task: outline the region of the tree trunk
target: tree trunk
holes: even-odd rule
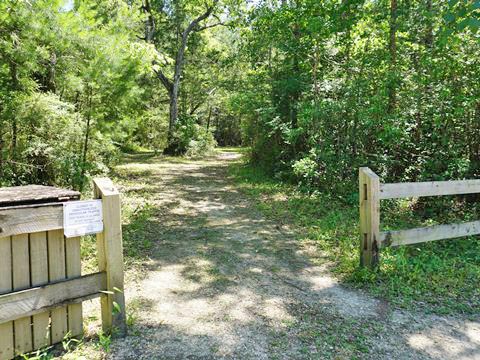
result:
[[[17,156],[18,129],[18,125],[16,113],[13,113],[12,119],[11,134],[10,155],[12,171],[15,176],[15,184],[19,185],[16,175],[18,173],[17,168],[17,164],[16,160]],[[17,68],[17,65],[12,58],[9,65],[13,92],[16,93],[19,89],[20,91],[19,84]]]
[[[212,112],[212,108],[210,105],[209,109],[207,121],[207,128],[206,126],[207,131],[209,130],[210,126],[211,116]]]
[[[17,140],[18,136],[18,132],[17,119],[15,113],[12,118],[12,129],[11,152],[11,156],[12,160],[15,160],[16,156]],[[9,67],[10,65],[10,71],[12,86],[13,91],[15,92],[20,89],[19,88],[19,84],[17,72],[17,66],[13,58],[10,62]]]
[[[397,25],[396,21],[397,15],[397,0],[390,0],[390,27],[389,42],[390,64],[390,69],[388,89],[388,113],[393,113],[396,107],[397,98],[396,89],[396,73],[397,51],[396,31]]]
[[[84,182],[83,181],[86,171],[87,159],[89,142],[90,134],[91,116],[92,108],[92,90],[90,87],[88,102],[88,108],[87,117],[86,128],[83,146],[82,157],[81,174],[80,181],[80,191],[83,191]]]
[[[174,137],[174,133],[178,118],[178,105],[180,85],[180,80],[183,62],[183,56],[184,50],[178,52],[177,59],[175,69],[174,80],[171,87],[171,91],[169,93],[170,100],[169,111],[169,124],[167,138],[167,146],[164,150],[164,153],[168,155],[176,155],[178,151],[178,145],[175,141]],[[186,41],[185,46],[186,48]],[[179,60],[181,63],[180,65]]]
[[[178,103],[181,81],[185,59],[185,52],[189,35],[193,32],[200,31],[213,26],[204,26],[199,28],[199,24],[210,16],[219,0],[214,0],[212,5],[207,8],[205,12],[190,22],[190,23],[181,34],[180,45],[175,58],[175,63],[173,80],[168,79],[160,69],[155,72],[168,92],[170,101],[169,112],[169,127],[167,137],[168,143],[167,147],[163,152],[167,154],[175,154],[177,151],[177,144],[175,144],[174,133],[175,128],[178,118]],[[146,0],[142,7],[147,14],[145,33],[145,40],[150,43],[155,44],[155,23],[150,2]]]
[[[176,85],[174,84],[172,92],[170,94],[169,120],[168,136],[167,138],[168,140],[168,144],[172,144],[174,129],[177,121],[178,115],[178,101],[179,83]]]
[[[427,0],[426,3],[426,10],[428,18],[427,21],[425,39],[425,45],[427,49],[431,49],[433,44],[433,34],[432,5],[432,0]]]

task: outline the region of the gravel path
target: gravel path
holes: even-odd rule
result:
[[[128,304],[136,310],[134,326],[128,337],[113,341],[111,351],[106,357],[113,359],[423,359],[480,359],[480,321],[435,316],[392,309],[387,303],[341,285],[331,275],[327,266],[314,266],[309,259],[315,250],[301,247],[289,230],[263,218],[249,199],[238,191],[227,175],[227,165],[238,158],[239,154],[223,152],[216,157],[205,161],[166,160],[161,158],[138,161],[134,156],[121,170],[139,177],[134,186],[122,190],[136,192],[147,191],[154,194],[151,200],[155,215],[149,226],[156,243],[142,278],[128,281],[126,295]]]

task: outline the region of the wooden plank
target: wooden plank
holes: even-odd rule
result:
[[[379,260],[379,249],[381,245],[380,233],[379,229],[380,223],[380,200],[379,196],[380,180],[378,176],[369,168],[360,168],[359,173],[359,197],[360,219],[360,233],[361,253],[360,260],[361,266],[373,267],[377,265]]]
[[[40,185],[25,185],[27,186],[5,187],[0,189],[0,207],[40,203],[57,202],[79,199],[80,193],[76,191]]]
[[[480,180],[475,180],[440,181],[432,182],[397,183],[382,184],[380,188],[380,199],[389,199],[411,197],[434,196],[467,194],[472,193],[480,193]]]
[[[395,246],[406,245],[431,241],[471,236],[480,234],[480,221],[474,221],[465,223],[457,224],[440,225],[404,230],[382,232],[381,236],[384,246]]]
[[[30,287],[30,272],[29,249],[29,243],[28,234],[23,234],[21,235],[12,236],[12,243],[13,287],[14,290],[22,290]],[[33,350],[32,336],[31,319],[30,315],[14,321],[15,354],[23,354]]]
[[[81,237],[76,237],[74,238],[69,238],[65,239],[66,255],[66,268],[67,278],[76,278],[81,276]],[[79,336],[83,334],[83,325],[82,304],[73,304],[68,306],[68,329],[71,336]]]
[[[12,235],[31,233],[59,229],[63,229],[63,206],[60,202],[59,204],[46,206],[25,207],[6,209],[0,209],[0,218],[1,222],[0,229],[0,236],[4,237]]]
[[[49,279],[48,267],[47,232],[30,233],[30,252],[31,274],[31,283],[33,287],[35,286],[47,284]],[[35,349],[38,349],[50,345],[50,315],[48,311],[43,313],[34,315],[32,318],[33,326],[33,345]]]
[[[49,271],[49,282],[61,280],[66,278],[65,253],[63,230],[48,231],[48,249]],[[65,307],[52,310],[51,315],[51,338],[52,344],[60,342],[63,340],[68,331],[67,320],[67,309]]]
[[[87,275],[79,278],[63,280],[57,282],[35,287],[20,291],[0,295],[0,324],[15,319],[21,316],[26,315],[38,314],[52,308],[62,306],[67,303],[77,303],[82,299],[99,297],[106,288],[106,274],[104,272]]]
[[[11,241],[10,237],[0,238],[0,253],[2,257],[2,261],[0,261],[0,294],[7,293],[12,291],[12,268],[11,245]],[[4,323],[0,323],[0,360],[8,360],[13,358],[15,354],[14,351],[14,345],[13,324],[12,320]]]
[[[124,286],[123,259],[122,231],[121,224],[121,206],[120,195],[109,178],[94,179],[94,188],[95,198],[102,198],[103,211],[104,231],[97,235],[97,242],[99,269],[107,272],[107,289],[112,293],[101,298],[102,318],[102,327],[105,332],[111,332],[114,327],[120,336],[126,334]],[[118,305],[120,311],[114,312],[114,302]]]

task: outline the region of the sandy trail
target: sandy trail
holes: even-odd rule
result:
[[[330,274],[327,266],[314,266],[309,258],[312,250],[301,246],[289,230],[265,219],[254,207],[251,201],[238,191],[227,173],[227,165],[239,157],[237,153],[223,152],[214,158],[202,161],[170,161],[160,158],[145,159],[132,157],[128,163],[122,166],[122,171],[134,174],[138,178],[135,185],[122,191],[142,192],[147,190],[155,195],[150,200],[156,214],[150,225],[155,243],[145,274],[140,281],[130,282],[126,291],[127,303],[138,309],[134,329],[127,338],[114,341],[108,357],[112,359],[416,359],[480,359],[480,322],[394,310],[386,303],[358,291],[342,287]]]

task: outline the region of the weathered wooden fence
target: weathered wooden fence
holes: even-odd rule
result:
[[[81,276],[80,237],[65,237],[63,227],[63,202],[79,201],[79,193],[41,186],[32,186],[0,189],[0,360],[9,359],[21,354],[60,342],[67,336],[80,336],[83,331],[82,301],[101,296],[102,325],[105,332],[111,331],[114,326],[121,333],[125,333],[125,307],[123,291],[123,264],[120,210],[120,195],[109,179],[96,179],[94,183],[95,197],[102,200],[103,224],[103,232],[97,234],[97,247],[99,272]]]
[[[405,230],[391,231],[380,231],[380,201],[384,199],[391,199],[411,197],[438,196],[480,193],[480,180],[439,181],[431,182],[399,183],[381,183],[379,177],[371,169],[363,167],[359,171],[360,232],[361,252],[360,260],[361,265],[370,267],[378,265],[380,249],[390,246],[396,246],[475,235],[480,234],[480,221],[476,221],[457,224],[439,225]]]

